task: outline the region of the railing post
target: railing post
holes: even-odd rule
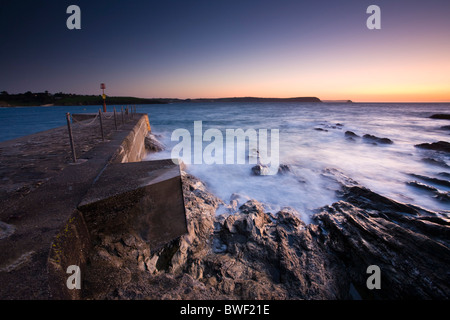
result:
[[[124,123],[124,117],[123,110],[123,106],[121,106],[121,112],[122,122],[122,126]]]
[[[101,133],[102,141],[104,141],[104,136],[103,125],[102,116],[101,109],[99,109],[99,113],[100,125]]]
[[[71,149],[72,153],[73,161],[75,163],[77,162],[74,145],[72,131],[70,120],[70,113],[66,113],[66,117],[67,121],[69,136]]]
[[[116,108],[114,107],[113,111],[114,109],[114,117],[115,129],[117,132],[117,125],[116,112]]]

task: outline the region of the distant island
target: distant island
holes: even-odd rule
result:
[[[213,98],[209,99],[207,98],[191,99],[187,99],[183,101],[190,102],[319,102],[323,102],[319,98],[315,97],[305,97],[283,98],[269,98],[249,97],[235,97],[231,98]]]
[[[3,90],[0,94],[0,107],[36,106],[47,106],[102,105],[103,101],[101,95],[83,95],[59,92],[51,95],[48,91],[35,93],[28,91],[24,93],[14,94],[10,94]],[[149,104],[164,104],[178,102],[265,102],[306,102],[321,103],[322,101],[316,97],[273,98],[247,97],[217,98],[180,99],[174,98],[151,98],[124,97],[106,96],[106,103],[109,105],[126,105]],[[349,99],[344,102],[351,102]]]
[[[353,103],[353,101],[351,100],[322,100],[322,102],[327,103]]]

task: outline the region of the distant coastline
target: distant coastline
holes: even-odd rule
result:
[[[3,90],[0,94],[0,107],[10,107],[43,106],[41,107],[52,106],[101,105],[103,102],[101,95],[83,95],[67,93],[58,93],[52,94],[47,91],[45,92],[34,93],[30,91],[24,93],[14,94],[10,94]],[[322,101],[316,97],[271,98],[249,97],[213,98],[184,99],[170,98],[152,98],[122,97],[106,96],[106,103],[110,105],[123,105],[156,104],[179,103],[183,102],[187,103],[194,102],[298,102],[321,103]],[[340,101],[341,102],[351,102],[350,100]]]
[[[46,106],[53,106],[100,105],[104,104],[101,95],[82,95],[66,93],[58,93],[52,94],[47,91],[45,92],[34,93],[30,91],[24,93],[14,94],[9,94],[5,91],[0,92],[0,107],[7,107]],[[166,103],[168,102],[156,99],[150,99],[131,97],[111,97],[107,96],[106,99],[107,104],[113,105],[142,104],[159,104]]]

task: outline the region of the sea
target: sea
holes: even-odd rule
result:
[[[137,105],[137,112],[148,113],[153,135],[165,146],[165,150],[147,155],[146,160],[180,158],[186,163],[186,171],[201,179],[210,191],[227,203],[238,196],[244,199],[255,199],[264,204],[269,212],[275,213],[286,207],[293,208],[304,221],[309,222],[311,215],[319,208],[339,200],[340,183],[330,177],[330,172],[338,173],[375,192],[400,202],[412,204],[445,216],[450,216],[450,153],[416,148],[417,144],[450,141],[450,120],[434,119],[429,117],[434,114],[450,113],[450,103],[319,103],[263,102],[253,103],[237,102],[190,102],[165,104]],[[0,142],[37,132],[65,125],[65,113],[97,112],[100,106],[54,106],[38,107],[0,108]],[[245,163],[225,162],[226,152],[234,151],[237,155],[239,143],[234,144],[235,150],[227,150],[226,137],[228,131],[237,129],[268,132],[268,151],[276,150],[278,162],[289,169],[282,174],[255,175],[251,169],[255,166],[251,138],[245,142],[246,154]],[[222,162],[194,161],[195,157],[202,160],[206,148],[211,151],[212,142],[220,138],[219,132],[223,137],[223,150],[214,150],[213,155],[224,157]],[[180,145],[188,146],[178,132],[190,133],[191,149],[185,148],[180,153]],[[387,143],[361,138],[366,135],[389,139],[393,143]],[[278,132],[277,148],[271,149],[271,136]],[[216,133],[215,140],[204,136],[208,130]],[[226,213],[228,207],[224,206],[217,213]],[[350,139],[349,131],[355,135]],[[201,122],[201,132],[197,129]],[[257,139],[265,137],[258,134]],[[438,193],[445,197],[436,197]],[[429,188],[422,188],[421,183]]]

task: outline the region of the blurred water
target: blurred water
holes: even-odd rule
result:
[[[234,164],[214,165],[188,165],[187,170],[206,182],[211,191],[228,203],[233,192],[264,202],[271,206],[273,212],[285,206],[290,206],[299,211],[303,219],[307,220],[312,210],[337,200],[335,193],[339,186],[323,175],[324,168],[334,168],[376,192],[399,201],[418,205],[428,209],[444,212],[450,210],[450,203],[437,200],[430,193],[407,185],[408,181],[417,180],[407,174],[412,173],[448,180],[442,173],[450,174],[449,168],[435,166],[421,160],[427,157],[433,157],[450,165],[450,155],[414,148],[415,144],[450,140],[449,131],[442,130],[441,126],[450,125],[450,120],[429,119],[430,115],[437,113],[450,113],[450,104],[341,104],[275,103],[176,103],[165,105],[147,105],[137,106],[137,111],[148,113],[152,130],[168,148],[163,152],[150,155],[149,159],[170,158],[172,148],[179,141],[171,141],[171,133],[178,128],[187,129],[193,136],[194,130],[194,121],[202,121],[203,132],[210,128],[219,129],[225,137],[225,129],[279,129],[280,139],[280,163],[288,164],[292,171],[289,175],[255,176],[251,174],[251,164],[239,165]],[[64,125],[66,112],[97,112],[100,106],[82,107],[0,108],[0,141]],[[390,139],[395,143],[388,145],[374,145],[358,140],[352,142],[347,140],[343,133],[348,130],[360,135],[369,134]],[[449,187],[428,183],[443,192],[449,192]],[[210,142],[203,142],[204,149]]]
[[[450,112],[450,104],[331,104],[251,103],[245,104],[219,103],[175,104],[168,106],[145,106],[138,109],[149,113],[152,130],[168,148],[165,152],[151,155],[150,159],[171,157],[171,149],[179,141],[171,141],[171,133],[178,128],[186,128],[194,135],[193,122],[202,120],[203,132],[210,128],[216,128],[222,131],[224,138],[226,129],[280,129],[280,163],[291,165],[292,174],[260,177],[251,175],[251,165],[189,165],[187,170],[205,181],[213,192],[227,202],[233,193],[238,193],[271,205],[274,211],[286,206],[294,207],[306,221],[312,210],[337,200],[335,193],[338,185],[322,175],[324,168],[335,168],[372,190],[401,202],[412,203],[432,210],[443,211],[450,209],[449,203],[434,199],[430,194],[407,185],[406,182],[416,180],[407,173],[412,173],[434,177],[443,172],[450,173],[448,168],[437,167],[423,162],[422,158],[432,156],[450,164],[449,155],[417,149],[413,145],[426,142],[449,141],[449,132],[439,128],[450,123],[446,120],[429,119],[430,114]],[[350,143],[343,134],[348,130],[360,135],[369,134],[393,140],[393,145],[372,145],[359,140]],[[448,192],[450,188],[440,185],[433,185],[443,192]],[[328,131],[319,131],[314,128],[321,128]],[[204,142],[203,148],[210,143]]]

